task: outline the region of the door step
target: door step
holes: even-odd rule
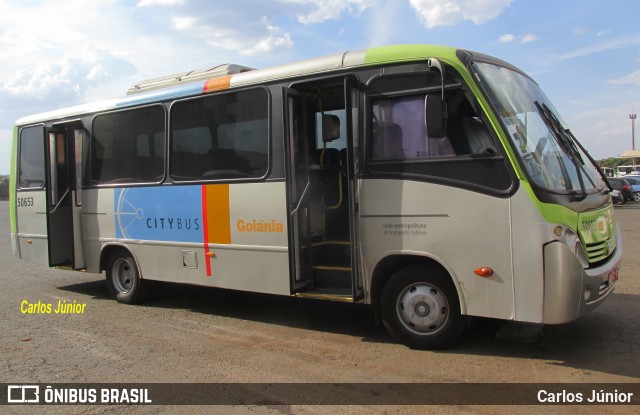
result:
[[[329,265],[317,265],[312,267],[313,269],[313,275],[314,287],[339,287],[351,290],[352,281],[351,280],[351,268],[349,267]]]
[[[352,294],[350,289],[342,287],[325,287],[321,288],[317,287],[308,291],[296,293],[295,297],[318,299],[337,301],[346,302],[354,302]]]

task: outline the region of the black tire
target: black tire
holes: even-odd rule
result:
[[[411,266],[402,269],[395,273],[387,283],[382,291],[381,306],[381,314],[383,323],[388,332],[395,338],[411,348],[426,349],[439,349],[447,347],[456,341],[461,334],[466,324],[466,319],[461,315],[460,306],[456,289],[448,274],[435,268],[423,266]]]
[[[109,255],[106,266],[106,280],[108,289],[111,295],[119,302],[129,304],[133,304],[141,302],[146,296],[147,292],[147,284],[142,280],[135,260],[131,254],[125,250],[116,250]]]

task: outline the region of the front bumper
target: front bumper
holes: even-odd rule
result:
[[[599,306],[615,289],[616,281],[609,281],[610,274],[619,268],[622,255],[622,244],[620,231],[616,228],[616,238],[617,246],[615,251],[604,264],[594,268],[585,269],[572,250],[566,245],[560,242],[552,242],[544,247],[544,287],[543,324],[561,324],[570,322]]]

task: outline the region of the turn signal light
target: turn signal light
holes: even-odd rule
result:
[[[475,268],[474,273],[477,275],[483,277],[492,277],[494,272],[492,268],[486,267],[481,267],[476,269]]]

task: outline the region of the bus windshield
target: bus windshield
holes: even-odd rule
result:
[[[508,68],[481,62],[474,62],[472,66],[474,71],[496,109],[506,128],[510,139],[523,161],[524,167],[532,181],[538,186],[549,191],[561,193],[578,193],[585,197],[589,193],[602,190],[605,186],[605,182],[591,159],[566,126],[549,100],[536,83],[526,76]]]

